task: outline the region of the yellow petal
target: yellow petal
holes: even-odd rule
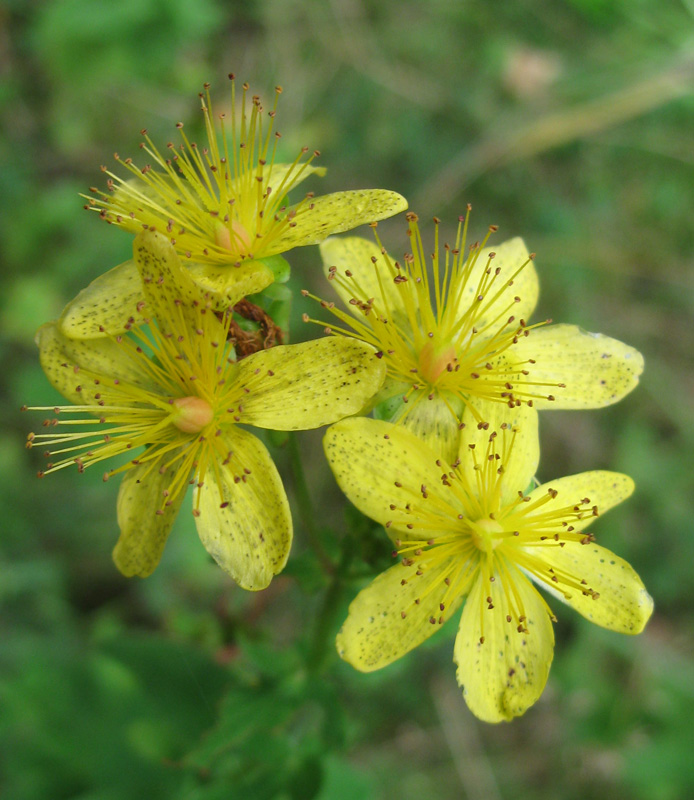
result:
[[[473,447],[478,463],[484,459],[490,444],[490,435],[497,432],[493,444],[495,452],[502,456],[500,460],[504,470],[501,479],[502,504],[516,498],[518,491],[525,491],[535,475],[540,457],[537,410],[524,405],[512,408],[505,404],[479,400],[470,398],[470,402],[477,410],[476,416],[469,407],[464,413],[462,420],[465,426],[460,435],[460,469],[473,487],[477,485],[475,462],[470,451]],[[477,420],[478,416],[484,420],[485,426],[481,428]]]
[[[136,324],[142,324],[143,316],[138,310],[138,305],[144,298],[142,283],[135,263],[131,260],[123,263],[95,279],[66,306],[59,321],[60,331],[67,337],[78,339],[92,338],[121,333],[126,329],[126,324],[131,320]]]
[[[407,201],[397,193],[385,190],[355,190],[324,195],[311,200],[310,206],[307,204],[300,208],[292,222],[292,225],[274,240],[267,254],[283,252],[297,246],[302,246],[320,243],[329,235],[352,229],[360,225],[380,220],[391,216],[407,208]]]
[[[513,356],[523,361],[534,358],[537,362],[526,367],[530,373],[527,380],[546,382],[549,386],[538,388],[542,395],[554,395],[555,401],[540,398],[535,401],[535,406],[539,409],[549,408],[564,409],[604,407],[620,400],[636,386],[644,365],[642,355],[635,349],[607,336],[587,332],[574,325],[561,324],[543,327],[531,331],[529,337],[523,337],[512,349]],[[565,383],[565,388],[555,385]]]
[[[485,310],[475,321],[475,327],[480,333],[480,338],[487,338],[503,327],[510,316],[516,317],[513,325],[517,327],[519,320],[529,318],[536,306],[539,293],[539,283],[534,263],[530,260],[519,274],[515,274],[528,260],[529,254],[524,242],[520,237],[515,237],[496,247],[490,247],[480,250],[458,304],[460,315],[465,315],[472,304],[480,304]],[[487,267],[492,271],[500,270],[489,289],[480,296],[480,282]],[[484,327],[498,318],[487,332]],[[496,254],[489,263],[490,253]]]
[[[402,405],[393,421],[410,431],[425,443],[437,455],[450,465],[455,461],[459,452],[460,440],[459,422],[452,410],[458,406],[455,397],[447,403],[438,392],[430,400],[428,390],[423,390],[421,394],[410,397],[409,403]]]
[[[217,310],[222,310],[231,307],[244,297],[260,292],[272,283],[274,279],[273,273],[266,265],[259,261],[243,261],[239,267],[233,265],[219,266],[194,262],[184,262],[186,270],[190,275],[195,283],[208,295]]]
[[[196,490],[195,502],[200,514],[195,518],[199,536],[206,549],[222,568],[243,588],[254,591],[266,588],[274,575],[282,571],[287,559],[292,539],[292,523],[287,498],[277,470],[265,446],[253,435],[239,428],[231,428],[224,431],[222,444],[233,454],[228,464],[218,463],[209,467],[202,487]]]
[[[154,314],[153,308],[141,305],[145,297],[141,276],[135,261],[130,260],[101,275],[80,292],[65,308],[59,321],[61,332],[66,336],[79,339],[95,338],[122,333],[128,324],[141,325]],[[183,267],[178,260],[175,267],[166,268],[166,272],[181,288],[181,300],[185,297],[185,287],[189,282],[186,273],[199,288],[197,292],[188,291],[188,296],[201,298],[207,295],[218,310],[232,306],[245,296],[259,292],[273,282],[273,273],[260,261],[242,263],[239,268],[231,265],[220,267],[185,260]],[[166,252],[166,238],[150,231],[146,236],[151,238],[146,246],[153,254]],[[154,244],[155,236],[161,241],[158,245]],[[162,256],[162,264],[167,264],[166,257]]]
[[[423,499],[422,486],[433,498],[431,508],[427,507],[429,522],[440,505],[439,500],[443,499],[445,503],[457,503],[455,495],[440,482],[444,469],[436,465],[437,456],[413,434],[399,426],[383,421],[364,418],[350,418],[337,423],[329,428],[324,437],[324,450],[339,486],[351,502],[365,514],[383,525],[393,519],[392,505],[402,508],[410,502],[420,506],[428,501]],[[456,505],[453,516],[463,510]],[[414,530],[417,531],[417,519],[413,517]],[[442,516],[442,526],[447,518]]]
[[[631,478],[623,474],[607,471],[590,471],[569,476],[546,482],[535,489],[529,494],[530,504],[541,498],[546,498],[549,489],[556,491],[556,495],[543,504],[538,511],[540,515],[545,516],[568,506],[573,506],[585,500],[588,507],[597,506],[600,516],[630,496],[634,489],[634,483]],[[571,523],[576,530],[583,530],[595,521],[595,517],[589,509],[582,518]]]
[[[98,398],[94,397],[103,389],[95,381],[112,383],[114,379],[141,387],[161,394],[161,390],[141,368],[139,362],[128,355],[126,349],[113,340],[105,339],[84,340],[68,338],[60,332],[56,323],[48,323],[41,327],[35,336],[39,348],[41,366],[53,386],[68,399],[77,404],[96,405]]]
[[[180,491],[168,507],[163,493],[172,480],[169,473],[160,474],[158,466],[172,458],[170,453],[157,459],[154,465],[145,462],[126,471],[120,487],[117,504],[117,516],[121,534],[113,552],[113,559],[120,572],[127,577],[148,577],[158,565],[174,521],[180,509],[185,493]]]
[[[239,363],[236,381],[250,390],[243,400],[240,418],[244,423],[277,430],[294,430],[313,429],[358,412],[379,389],[385,376],[385,364],[375,356],[374,348],[355,340],[338,337],[329,337],[295,345],[279,346],[253,354]]]
[[[323,177],[328,169],[324,167],[314,166],[308,163],[302,164],[297,168],[296,164],[282,164],[265,165],[262,170],[263,181],[275,196],[279,192],[286,193],[288,189],[292,190],[306,179],[312,175]],[[241,195],[243,190],[242,183],[234,182],[231,196]],[[288,184],[283,184],[287,177],[291,177]]]
[[[628,563],[608,550],[593,543],[583,545],[576,542],[567,542],[564,547],[533,548],[533,555],[538,556],[557,572],[568,573],[580,581],[586,580],[586,590],[592,590],[588,596],[577,590],[569,590],[570,598],[556,590],[552,583],[542,584],[549,592],[575,609],[586,618],[598,625],[620,633],[637,634],[643,630],[653,610],[653,601],[638,575]]]
[[[192,309],[193,304],[204,304],[206,300],[204,291],[197,286],[188,272],[184,270],[174,248],[166,237],[152,230],[146,230],[136,237],[133,244],[134,260],[142,280],[146,302],[143,313],[148,317],[154,317],[164,333],[175,332],[180,325],[178,317],[173,311],[178,308],[190,324],[197,328],[197,318]]]
[[[502,610],[505,606],[503,593],[515,600],[511,587],[503,585],[498,576],[495,582],[484,585],[481,579],[477,580],[466,601],[455,645],[455,662],[457,666],[457,678],[467,704],[473,714],[483,721],[495,723],[522,715],[541,695],[546,683],[553,656],[554,634],[547,609],[540,595],[524,575],[511,565],[507,565],[514,584],[515,593],[524,610],[526,632],[518,633],[515,622],[507,622]],[[486,596],[491,596],[494,608],[489,610]]]
[[[181,335],[183,326],[198,330],[201,319],[199,311],[195,310],[194,306],[226,309],[242,299],[244,293],[263,289],[274,281],[271,270],[260,262],[250,262],[240,267],[218,267],[191,263],[185,269],[174,248],[167,238],[149,229],[134,239],[134,260],[142,279],[146,301],[143,313],[155,318],[160,329],[165,332]],[[212,337],[214,328],[218,328],[218,335],[223,339],[226,335],[223,327],[211,313],[206,322],[206,335]]]
[[[439,606],[443,593],[437,590],[435,584],[440,583],[442,589],[446,588],[441,579],[441,568],[425,572],[420,576],[415,575],[417,566],[406,567],[399,563],[382,573],[351,602],[348,616],[337,637],[336,644],[340,657],[361,671],[372,671],[388,665],[416,647],[438,630],[440,626],[438,620],[443,616]],[[445,610],[446,619],[459,608],[463,598],[457,597]]]
[[[405,312],[400,295],[380,248],[375,241],[357,237],[331,237],[319,246],[326,276],[330,275],[329,269],[334,266],[340,278],[344,278],[345,269],[352,273],[352,278],[346,278],[350,288],[341,285],[342,281],[332,281],[333,287],[349,310],[354,312],[357,317],[363,317],[363,313],[350,303],[350,299],[356,298],[362,301],[374,298],[376,306],[391,320],[395,311]]]

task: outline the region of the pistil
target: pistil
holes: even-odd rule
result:
[[[420,351],[418,361],[419,375],[432,385],[435,385],[440,375],[446,371],[451,364],[455,361],[456,353],[455,349],[451,344],[437,345],[432,339],[425,343]]]
[[[175,410],[170,421],[180,430],[185,433],[197,433],[201,431],[212,421],[214,414],[212,407],[208,401],[196,396],[189,396],[181,398],[176,398],[171,402]]]
[[[504,539],[503,533],[504,529],[499,523],[492,519],[482,519],[474,522],[469,522],[472,541],[479,550],[488,555],[501,544]]]

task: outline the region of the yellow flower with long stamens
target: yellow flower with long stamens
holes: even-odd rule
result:
[[[120,535],[113,558],[124,575],[148,576],[157,565],[189,482],[195,486],[193,512],[201,542],[217,562],[245,589],[264,589],[286,563],[292,537],[291,517],[281,479],[264,444],[241,425],[283,430],[316,428],[358,411],[383,382],[384,368],[371,347],[355,341],[325,339],[260,351],[238,361],[230,335],[231,312],[218,312],[181,265],[172,245],[161,235],[148,231],[135,238],[134,258],[144,297],[138,310],[147,324],[133,328],[130,333],[85,341],[66,337],[54,322],[44,326],[37,334],[42,366],[52,384],[75,405],[56,407],[45,432],[29,434],[28,446],[47,448],[50,462],[42,475],[76,465],[80,471],[119,456],[129,459],[105,472],[104,479],[123,472],[117,507]]]
[[[454,246],[439,243],[439,221],[435,219],[435,240],[430,266],[415,215],[410,212],[408,233],[412,249],[401,262],[391,259],[377,238],[375,243],[358,237],[330,238],[320,247],[328,277],[348,310],[339,309],[333,302],[320,301],[338,320],[338,324],[329,323],[328,332],[357,338],[376,347],[387,366],[387,379],[377,401],[392,400],[391,406],[380,407],[380,414],[411,429],[450,462],[457,456],[458,428],[463,410],[471,411],[482,425],[503,406],[511,418],[520,405],[537,409],[599,408],[615,402],[633,389],[644,366],[640,352],[612,338],[586,332],[574,325],[527,324],[538,299],[538,280],[532,257],[519,237],[491,249],[485,240],[466,249],[468,217],[460,219]]]
[[[395,192],[383,190],[352,190],[316,197],[310,193],[293,205],[288,203],[287,194],[310,175],[323,175],[325,170],[312,165],[319,153],[304,147],[291,164],[277,162],[277,147],[280,135],[274,128],[279,86],[272,109],[266,114],[258,96],[251,96],[249,113],[248,86],[244,84],[238,110],[234,78],[231,74],[231,116],[213,114],[208,84],[201,96],[207,143],[199,147],[178,124],[182,144],[168,143],[163,153],[143,130],[144,163],[114,155],[125,176],[102,167],[107,177],[107,191],[92,187],[86,208],[98,212],[104,220],[136,235],[149,227],[167,236],[196,282],[222,307],[229,306],[229,295],[242,296],[259,292],[275,279],[272,257],[297,247],[319,243],[329,235],[393,215],[407,208],[407,201]],[[113,332],[124,330],[130,308],[142,299],[136,267],[130,260],[97,279],[68,305],[61,319],[61,332],[76,339],[100,336],[99,325]]]
[[[586,528],[600,515],[629,496],[634,488],[631,479],[618,473],[595,471],[569,476],[529,489],[540,456],[536,427],[527,424],[528,408],[516,408],[514,420],[495,415],[486,431],[477,427],[473,414],[465,413],[466,437],[455,464],[446,463],[414,434],[392,423],[365,418],[343,420],[327,429],[324,448],[341,489],[362,512],[385,526],[402,561],[380,575],[354,599],[336,642],[340,656],[361,671],[372,671],[388,665],[423,642],[465,603],[455,644],[458,681],[470,710],[483,721],[500,722],[522,714],[542,695],[554,653],[553,614],[534,583],[600,626],[622,633],[638,634],[649,620],[653,604],[636,572],[623,560],[596,543]]]

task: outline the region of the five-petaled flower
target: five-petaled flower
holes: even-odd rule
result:
[[[130,460],[105,473],[104,478],[123,472],[117,507],[121,535],[113,553],[116,564],[125,575],[149,575],[156,567],[189,482],[195,486],[193,515],[204,547],[244,589],[264,589],[285,564],[292,539],[291,517],[282,482],[264,444],[240,425],[283,430],[313,429],[358,411],[381,386],[385,370],[371,347],[360,342],[327,338],[298,345],[280,346],[237,359],[229,336],[232,312],[218,312],[184,268],[168,238],[147,230],[134,239],[134,259],[144,295],[137,310],[144,324],[124,333],[85,341],[66,337],[55,322],[43,326],[37,335],[43,369],[56,388],[75,405],[57,407],[45,433],[29,434],[29,446],[50,447],[47,473],[76,464],[80,470],[126,453]]]
[[[536,427],[526,424],[529,411],[525,405],[514,410],[515,418],[500,413],[490,420],[490,429],[479,429],[471,412],[464,413],[465,434],[458,458],[451,466],[408,430],[381,420],[354,418],[335,423],[325,434],[325,450],[341,489],[361,511],[386,527],[402,562],[386,570],[355,598],[337,640],[338,653],[359,670],[370,671],[386,666],[424,641],[465,602],[455,645],[458,681],[471,712],[485,721],[497,722],[521,715],[541,696],[553,657],[553,614],[533,582],[599,625],[621,633],[639,634],[652,612],[652,601],[638,576],[627,563],[593,541],[586,529],[595,517],[631,495],[633,483],[627,476],[602,470],[565,477],[530,489],[540,454]]]
[[[486,247],[487,239],[466,249],[467,219],[461,218],[454,246],[439,246],[438,221],[430,275],[416,215],[408,213],[411,250],[401,263],[391,258],[379,244],[357,237],[330,238],[321,247],[325,268],[348,312],[329,302],[321,302],[342,324],[329,326],[327,331],[357,338],[375,346],[388,368],[386,381],[378,397],[380,416],[405,425],[451,462],[457,456],[458,430],[463,410],[471,411],[480,423],[485,423],[503,407],[510,421],[518,406],[565,409],[602,407],[616,402],[635,387],[644,365],[640,352],[612,338],[586,332],[573,324],[527,325],[538,299],[538,279],[532,260],[521,238],[512,239],[494,249]],[[529,415],[527,424],[537,425],[537,416]]]
[[[325,173],[311,163],[318,154],[305,147],[291,164],[276,162],[279,134],[273,130],[277,99],[282,90],[278,87],[274,107],[265,115],[259,96],[252,96],[248,114],[248,85],[244,84],[239,111],[236,107],[234,76],[229,76],[232,82],[231,117],[213,115],[208,86],[201,95],[207,142],[201,147],[189,139],[179,123],[182,144],[177,147],[169,141],[164,155],[143,130],[142,150],[150,160],[138,166],[131,158],[114,157],[120,166],[133,177],[126,179],[103,167],[107,177],[107,191],[92,187],[86,208],[96,210],[104,220],[136,234],[149,227],[167,236],[196,282],[222,307],[230,306],[229,295],[240,297],[259,292],[275,280],[273,257],[299,246],[316,244],[330,235],[393,215],[407,208],[407,201],[395,192],[384,190],[350,190],[317,197],[310,193],[294,205],[288,204],[287,194],[310,175]],[[134,262],[128,261],[98,278],[72,301],[60,320],[61,333],[74,338],[98,337],[100,325],[112,332],[123,330],[124,312],[143,299]]]

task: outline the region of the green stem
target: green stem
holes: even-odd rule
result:
[[[326,590],[320,610],[317,616],[307,656],[307,670],[310,675],[315,675],[323,670],[330,650],[334,651],[333,639],[337,625],[336,615],[339,608],[344,583],[343,577],[352,558],[352,549],[348,547],[343,550],[341,559],[337,567],[333,572],[331,580]]]
[[[322,544],[318,528],[315,521],[315,516],[308,486],[305,475],[296,433],[291,433],[289,437],[288,448],[291,465],[298,508],[302,523],[312,547],[324,570],[328,574],[333,574],[335,570],[334,565]]]

